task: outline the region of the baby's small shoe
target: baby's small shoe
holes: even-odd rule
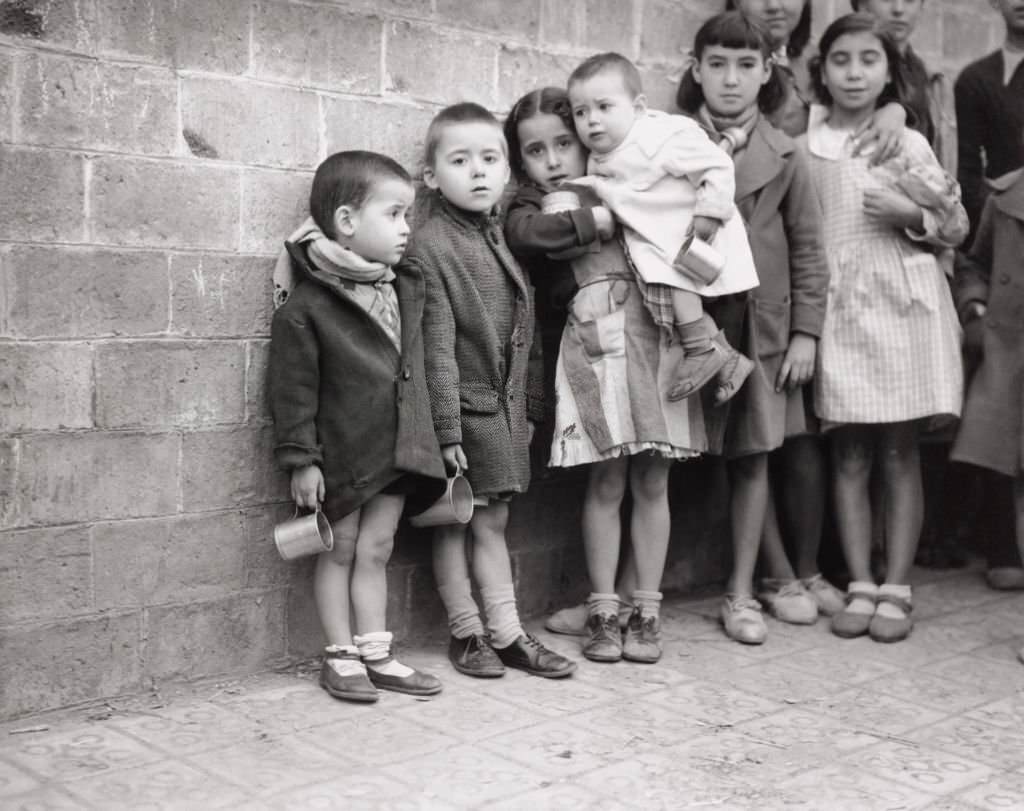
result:
[[[717,375],[714,399],[716,405],[721,405],[727,402],[738,393],[743,384],[754,369],[754,362],[733,348],[729,346],[727,360]]]
[[[867,581],[852,581],[848,587],[844,608],[832,617],[831,628],[833,634],[842,638],[854,638],[862,636],[868,632],[875,610],[878,593],[878,587],[875,583]]]
[[[751,596],[727,593],[724,597],[721,609],[721,619],[727,636],[735,641],[750,645],[761,644],[766,640],[767,630],[763,618],[760,603]]]
[[[911,595],[910,585],[883,584],[878,590],[876,611],[870,621],[869,630],[871,638],[877,642],[889,643],[903,640],[909,636],[913,627]]]
[[[823,577],[822,573],[818,573],[809,578],[804,578],[802,582],[806,590],[816,602],[821,615],[831,617],[843,610],[845,606],[845,594]]]
[[[757,594],[758,599],[776,619],[786,623],[808,625],[813,624],[817,621],[819,613],[818,604],[799,579],[790,580],[766,578],[761,580],[761,591]]]
[[[717,375],[730,358],[729,351],[713,341],[706,349],[698,353],[687,354],[680,360],[674,373],[674,383],[668,388],[667,399],[673,402],[681,400],[694,395]]]
[[[325,649],[319,680],[321,687],[331,696],[340,699],[361,702],[376,702],[380,696],[370,680],[365,667],[361,661],[357,649],[353,646],[332,646]]]

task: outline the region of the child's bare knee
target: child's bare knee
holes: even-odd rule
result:
[[[331,551],[323,553],[333,563],[347,567],[352,565],[355,555],[358,532],[358,524],[354,525],[349,522],[340,521],[332,525],[333,547]]]
[[[367,564],[375,566],[386,566],[392,554],[394,545],[394,534],[381,530],[360,533],[357,544],[356,555],[360,564]]]

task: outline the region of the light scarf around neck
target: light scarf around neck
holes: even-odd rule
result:
[[[759,110],[756,104],[736,116],[720,116],[713,113],[706,104],[702,104],[697,113],[697,119],[709,132],[715,140],[720,140],[722,134],[731,129],[742,129],[745,135],[744,145],[737,148],[734,153],[730,150],[730,154],[737,154],[743,150],[750,135],[757,123],[759,115]],[[715,133],[719,134],[717,139]]]
[[[391,282],[396,276],[390,267],[382,263],[369,261],[335,241],[328,239],[310,216],[290,236],[287,241],[294,244],[307,244],[307,255],[317,269],[346,280],[359,283]],[[291,256],[285,247],[277,258],[273,274],[275,308],[283,304],[295,286],[298,277]]]

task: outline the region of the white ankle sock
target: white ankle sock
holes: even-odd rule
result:
[[[645,618],[653,616],[658,617],[660,613],[660,606],[662,601],[663,595],[660,591],[649,591],[635,590],[632,596],[633,604],[640,608],[641,616]]]
[[[910,585],[884,584],[879,589],[879,595],[886,594],[905,600],[910,603],[912,590]],[[893,619],[904,619],[907,615],[900,607],[888,602],[879,602],[876,610],[876,614],[883,617]]]
[[[354,659],[341,659],[327,658],[325,660],[329,667],[341,676],[365,675],[366,671],[362,662]],[[350,645],[329,645],[325,647],[325,652],[339,652],[350,653],[358,656],[359,652],[356,646]]]
[[[588,617],[596,615],[615,616],[617,621],[620,604],[618,593],[599,593],[593,592],[588,595],[586,602],[587,612]]]
[[[850,613],[870,615],[874,614],[875,610],[875,601],[864,598],[855,597],[844,610]],[[867,581],[851,581],[848,587],[848,594],[855,592],[870,594],[877,594],[878,588],[875,583]]]
[[[379,673],[400,677],[406,677],[414,673],[413,669],[395,660],[383,662],[390,655],[393,634],[387,631],[369,632],[364,635],[355,635],[353,639],[358,649],[360,657],[368,667]]]

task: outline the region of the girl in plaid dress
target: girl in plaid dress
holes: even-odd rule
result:
[[[895,98],[900,63],[895,45],[870,16],[851,13],[833,22],[821,37],[820,56],[810,65],[816,92],[829,111],[825,119],[811,122],[806,138],[812,174],[823,207],[825,244],[830,265],[828,304],[819,350],[814,406],[826,429],[834,431],[833,463],[837,524],[851,577],[845,609],[833,617],[832,631],[843,638],[869,634],[877,641],[899,641],[911,631],[911,587],[906,583],[920,533],[923,511],[918,433],[922,420],[957,417],[960,409],[963,385],[959,353],[959,327],[947,282],[936,260],[935,249],[957,246],[968,232],[956,182],[945,175],[923,136],[906,129],[901,156],[871,168],[868,156],[853,156],[854,139],[879,105]],[[871,522],[870,476],[877,458],[883,483],[884,523],[888,545],[886,582],[876,586],[870,570]]]

